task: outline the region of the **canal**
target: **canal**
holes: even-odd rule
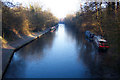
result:
[[[105,76],[102,73],[104,72],[101,66],[101,61],[103,57],[97,52],[93,44],[87,40],[85,38],[83,34],[78,32],[77,31],[66,26],[64,25],[66,24],[59,24],[59,25],[56,31],[52,33],[50,32],[45,34],[36,40],[24,47],[19,50],[20,51],[15,52],[11,62],[8,68],[4,77],[7,78],[93,78]]]

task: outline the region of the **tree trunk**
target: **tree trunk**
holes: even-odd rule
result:
[[[117,10],[118,10],[120,6],[118,1],[117,3]]]

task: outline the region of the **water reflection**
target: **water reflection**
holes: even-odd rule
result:
[[[6,74],[5,77],[7,76],[8,78],[11,77],[18,78],[25,77],[27,71],[26,70],[29,66],[29,64],[33,65],[37,65],[37,64],[41,58],[45,55],[45,49],[47,49],[51,48],[54,35],[55,34],[51,34],[49,33],[43,36],[39,39],[31,43],[15,53],[11,63],[7,71],[7,73],[8,73],[10,74]],[[34,68],[34,67],[30,68],[28,69],[31,70]]]
[[[108,78],[113,77],[115,76],[116,78],[116,74],[113,73],[109,67],[104,65],[104,64],[107,60],[107,63],[109,59],[108,59],[110,55],[108,54],[106,53],[108,52],[99,52],[95,47],[93,43],[85,39],[85,37],[84,33],[82,33],[75,29],[71,27],[67,27],[66,29],[68,29],[65,31],[69,33],[69,36],[74,36],[71,38],[75,38],[77,44],[76,45],[77,52],[78,56],[78,60],[81,60],[79,61],[83,60],[85,66],[88,68],[91,75],[91,77],[98,77],[102,78],[106,77]]]
[[[102,62],[105,57],[106,56],[100,55],[99,55],[94,46],[91,42],[88,42],[85,38],[84,34],[79,32],[78,30],[68,27],[63,24],[59,24],[59,26],[57,30],[56,31],[52,33],[48,33],[44,35],[39,39],[35,41],[23,48],[17,52],[16,52],[10,65],[6,73],[5,77],[8,78],[87,78],[102,77],[105,75],[101,73],[105,72],[102,66]]]

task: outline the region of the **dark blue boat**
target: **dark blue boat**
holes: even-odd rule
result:
[[[93,38],[95,35],[95,34],[89,31],[85,31],[85,35],[89,40],[93,40]]]

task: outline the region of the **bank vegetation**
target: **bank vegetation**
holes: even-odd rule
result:
[[[58,19],[54,16],[53,15],[49,10],[41,10],[43,9],[39,6],[41,5],[31,4],[27,7],[24,7],[21,3],[17,4],[13,4],[12,2],[0,2],[2,5],[2,23],[1,21],[2,25],[2,34],[1,38],[3,43],[1,44],[8,43],[14,41],[18,39],[22,39],[23,36],[30,36],[34,33],[43,31],[48,28],[57,24],[58,23]]]
[[[120,72],[120,60],[119,62],[120,56],[120,45],[119,47],[120,41],[120,2],[106,2],[102,3],[101,1],[101,3],[93,2],[86,2],[85,4],[80,6],[80,10],[78,11],[73,15],[67,15],[67,16],[64,20],[65,24],[74,28],[75,28],[80,31],[84,33],[87,29],[88,30],[96,34],[97,35],[101,35],[108,41],[110,48],[107,53],[103,53],[107,55],[107,57],[103,63],[103,65],[105,65],[113,70],[113,69],[117,71],[118,72]]]

